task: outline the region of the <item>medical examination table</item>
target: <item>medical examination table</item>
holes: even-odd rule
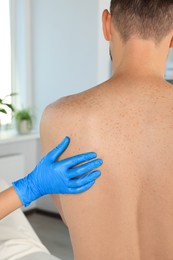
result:
[[[42,243],[34,231],[32,227],[25,216],[21,210],[17,210],[2,220],[0,220],[0,260],[14,260],[18,259],[21,260],[58,260],[58,258],[52,256],[46,248]],[[4,190],[9,187],[4,181],[0,179],[0,191]]]

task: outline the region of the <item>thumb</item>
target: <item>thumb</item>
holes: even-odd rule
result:
[[[69,137],[65,137],[61,143],[51,151],[48,153],[49,160],[53,162],[66,150],[69,145],[70,141],[70,138]]]

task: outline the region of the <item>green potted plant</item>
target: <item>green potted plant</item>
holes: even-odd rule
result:
[[[17,129],[20,134],[28,134],[32,129],[33,121],[33,117],[29,109],[23,108],[25,109],[19,110],[15,113],[15,120],[17,125]]]

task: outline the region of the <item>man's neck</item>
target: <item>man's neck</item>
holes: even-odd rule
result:
[[[166,64],[167,56],[165,50],[165,46],[163,45],[159,46],[155,46],[154,42],[150,41],[138,40],[132,40],[129,42],[124,46],[123,47],[121,51],[122,55],[119,57],[119,61],[117,61],[116,52],[115,55],[113,53],[113,74],[119,75],[119,74],[135,76],[150,76],[148,75],[164,78]]]

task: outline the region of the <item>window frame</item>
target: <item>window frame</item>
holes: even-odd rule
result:
[[[26,107],[31,109],[33,106],[33,102],[32,79],[32,46],[31,42],[32,34],[31,26],[32,28],[31,19],[31,1],[29,0],[22,1],[18,0],[10,0],[10,7],[11,29],[11,44],[12,52],[11,50],[12,60],[12,65],[11,69],[12,73],[12,92],[17,93],[17,97],[13,98],[13,102],[15,106],[18,109]]]

